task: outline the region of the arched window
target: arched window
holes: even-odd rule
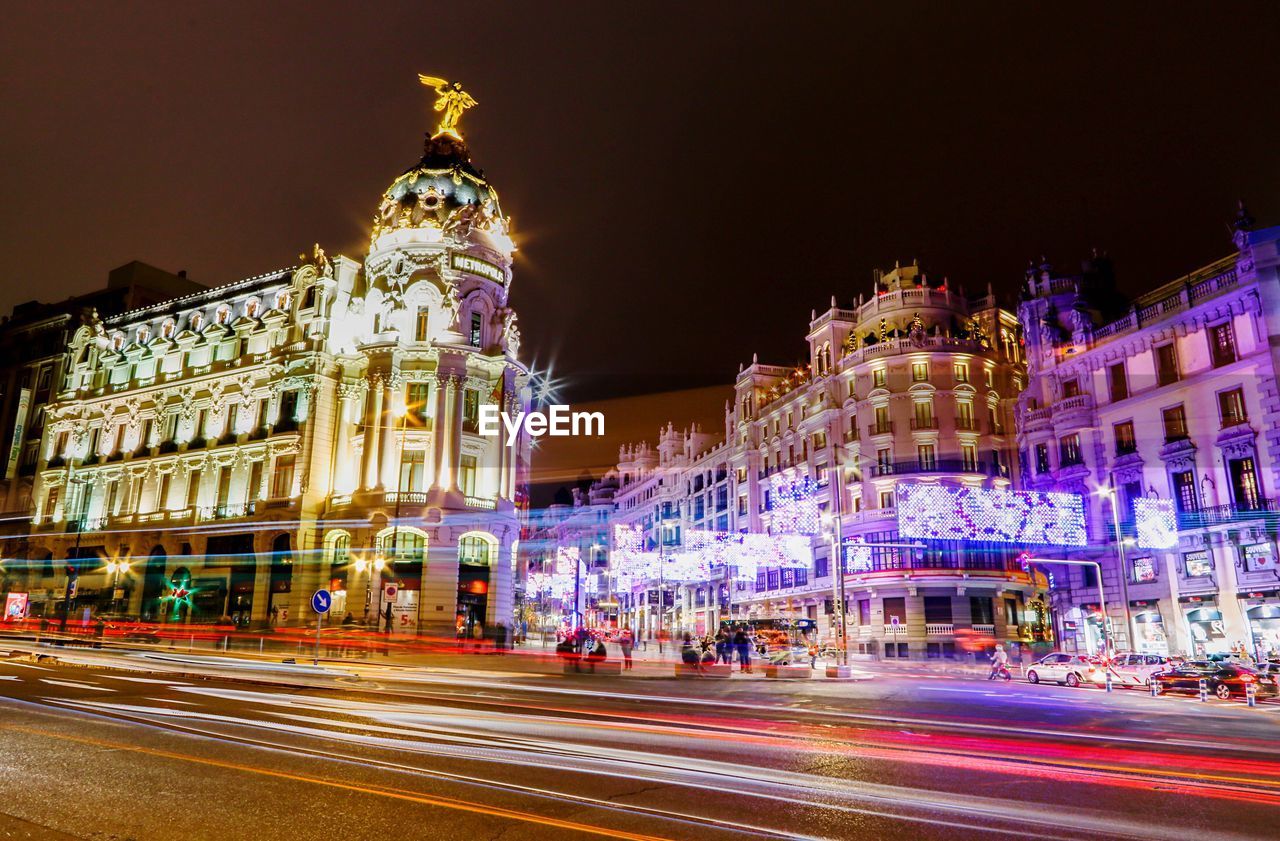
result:
[[[403,572],[416,569],[425,562],[426,533],[411,526],[387,527],[377,535],[376,542],[378,552],[394,569],[397,575]]]
[[[469,534],[460,538],[458,558],[460,564],[467,564],[489,566],[493,563],[495,546],[492,538],[478,534]]]
[[[301,309],[307,309],[312,307],[315,305],[316,293],[316,288],[313,284],[305,289],[301,305]]]
[[[349,533],[342,531],[331,534],[330,540],[329,557],[331,567],[338,567],[347,565],[351,559],[351,537]]]

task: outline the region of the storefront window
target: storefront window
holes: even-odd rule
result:
[[[1247,619],[1254,645],[1254,654],[1259,660],[1270,659],[1280,659],[1280,604],[1256,605],[1247,611]]]
[[[1243,547],[1243,551],[1246,567],[1250,571],[1276,570],[1274,547],[1271,543],[1261,543],[1259,544],[1247,545]]]
[[[1187,577],[1206,577],[1212,574],[1212,564],[1208,552],[1204,551],[1199,551],[1184,554],[1184,563]]]
[[[1168,644],[1162,617],[1159,611],[1148,611],[1135,614],[1133,618],[1136,637],[1136,650],[1143,653],[1168,655]]]
[[[1215,608],[1199,608],[1188,612],[1186,616],[1192,644],[1193,654],[1199,658],[1210,654],[1227,652],[1230,647],[1226,637],[1225,626],[1220,612]]]

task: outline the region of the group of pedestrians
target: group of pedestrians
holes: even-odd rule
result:
[[[752,672],[752,652],[754,642],[744,627],[740,626],[736,628],[722,627],[715,637],[707,637],[695,642],[689,634],[684,635],[681,652],[682,662],[707,665],[718,664],[732,665],[736,657],[741,672]]]

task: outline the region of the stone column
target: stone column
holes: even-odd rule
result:
[[[375,375],[370,384],[364,414],[364,440],[362,462],[363,488],[371,491],[378,486],[377,451],[379,421],[382,409],[382,397],[381,378]]]
[[[392,381],[388,380],[383,384],[381,427],[380,433],[381,447],[379,473],[381,486],[388,491],[398,490],[399,467],[398,462],[399,433],[398,429],[399,421],[395,413],[395,400]]]
[[[354,489],[357,484],[356,477],[350,475],[353,450],[352,420],[353,406],[359,389],[353,384],[342,383],[338,387],[339,400],[338,413],[334,438],[335,442],[332,482],[331,486],[335,492],[348,493]]]
[[[464,392],[463,384],[465,380],[456,377],[451,379],[451,415],[450,419],[449,462],[446,473],[448,478],[447,488],[454,489],[458,487],[457,479],[460,463],[463,422]]]
[[[447,460],[445,447],[448,425],[448,416],[447,388],[448,376],[438,373],[434,390],[435,404],[433,415],[432,448],[432,475],[431,486],[444,489],[444,466]]]

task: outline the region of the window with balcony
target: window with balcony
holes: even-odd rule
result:
[[[460,462],[458,474],[458,486],[464,496],[472,497],[476,496],[477,458],[473,455],[462,455]]]
[[[1257,476],[1255,462],[1253,457],[1228,460],[1228,470],[1231,482],[1233,501],[1237,509],[1255,510],[1261,507],[1262,496]]]
[[[216,496],[216,505],[219,510],[224,510],[228,504],[231,485],[232,471],[230,466],[219,467]]]
[[[1066,399],[1079,396],[1081,394],[1079,378],[1071,378],[1066,380],[1062,384],[1062,397]]]
[[[400,468],[400,475],[398,489],[407,492],[421,492],[425,490],[425,450],[411,450],[404,452]]]
[[[1127,379],[1126,367],[1124,361],[1111,364],[1108,368],[1108,379],[1111,402],[1118,402],[1128,398],[1129,394]]]
[[[406,385],[406,400],[405,407],[408,413],[409,422],[420,426],[424,425],[431,414],[430,395],[430,384],[426,382],[411,382]]]
[[[1133,421],[1125,421],[1114,425],[1115,449],[1117,457],[1133,454],[1137,451],[1136,440]]]
[[[1213,366],[1217,368],[1236,362],[1237,357],[1232,323],[1228,321],[1222,324],[1214,326],[1210,330],[1211,353]]]
[[[280,499],[292,496],[294,479],[295,459],[294,455],[284,455],[277,457],[272,478],[271,493],[272,498]]]
[[[1163,386],[1177,382],[1180,378],[1177,356],[1174,344],[1170,343],[1155,348],[1155,354],[1158,385]]]
[[[966,443],[961,445],[962,469],[968,472],[976,472],[978,468],[977,448],[975,444]]]
[[[1174,500],[1179,512],[1184,513],[1193,513],[1201,510],[1201,501],[1193,470],[1174,472],[1171,477],[1174,493]]]
[[[877,467],[879,475],[887,475],[893,473],[893,467],[892,452],[890,448],[882,448],[877,450]]]
[[[913,404],[914,415],[913,420],[913,428],[922,430],[933,429],[936,425],[934,420],[933,405],[931,401],[918,401]]]
[[[1189,437],[1184,406],[1180,405],[1162,410],[1162,419],[1166,444],[1184,440]]]
[[[188,482],[186,491],[185,506],[188,508],[194,508],[199,502],[199,497],[201,477],[201,470],[197,468],[190,471],[188,478]]]
[[[1078,433],[1074,433],[1060,439],[1060,463],[1062,467],[1066,467],[1078,465],[1082,463],[1082,454],[1080,442],[1080,437]]]
[[[480,398],[480,392],[475,389],[464,389],[463,424],[464,431],[475,434],[478,430]]]
[[[976,424],[974,418],[972,401],[963,400],[956,403],[956,429],[962,431],[976,431]]]
[[[884,434],[892,432],[892,424],[890,419],[888,406],[876,406],[874,411],[875,417],[875,421],[873,429],[873,433],[878,434]]]
[[[1221,424],[1223,429],[1244,424],[1248,421],[1242,387],[1230,390],[1218,393],[1218,399]]]
[[[911,363],[912,379],[913,383],[927,382],[929,375],[929,367],[928,362],[920,361]]]
[[[917,454],[920,470],[931,471],[936,469],[936,450],[934,444],[922,444],[917,446]]]

